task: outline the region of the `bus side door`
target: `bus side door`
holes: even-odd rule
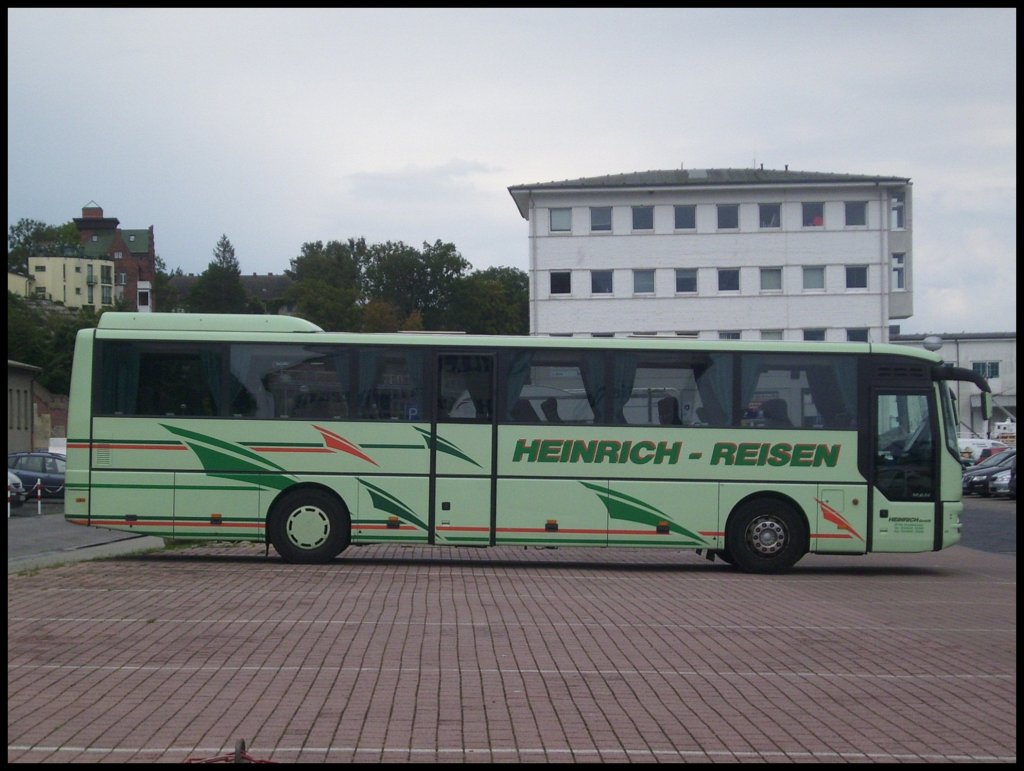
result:
[[[936,435],[937,423],[930,407],[931,402],[927,390],[875,391],[873,410],[872,450],[874,463],[874,482],[872,512],[872,552],[916,552],[932,550],[934,544],[937,494],[936,475],[937,448]]]
[[[492,353],[442,353],[437,356],[436,418],[432,426],[431,456],[432,484],[430,519],[431,542],[439,544],[487,546],[493,543],[495,400],[495,358]]]

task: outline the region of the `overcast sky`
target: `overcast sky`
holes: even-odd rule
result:
[[[527,227],[507,190],[513,185],[655,169],[748,167],[907,177],[913,182],[915,316],[901,323],[903,332],[1016,331],[1016,9],[826,10],[529,9],[409,10],[8,9],[8,227],[25,218],[63,225],[93,200],[126,228],[154,227],[157,252],[170,269],[203,272],[222,233],[229,236],[244,273],[283,273],[304,242],[364,237],[369,242],[452,242],[476,270],[503,264],[527,270]]]

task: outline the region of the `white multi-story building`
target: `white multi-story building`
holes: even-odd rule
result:
[[[908,178],[758,169],[655,170],[651,171],[514,186],[508,189],[529,227],[530,325],[531,334],[617,336],[633,334],[663,334],[712,339],[825,340],[887,342],[891,321],[912,315],[911,183]]]

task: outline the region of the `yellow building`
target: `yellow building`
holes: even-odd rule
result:
[[[73,256],[69,257],[30,257],[28,261],[29,272],[34,282],[32,290],[34,297],[62,304],[69,308],[79,308],[86,305],[98,308],[113,306],[115,297],[114,260]]]

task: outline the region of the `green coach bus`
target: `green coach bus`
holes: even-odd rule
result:
[[[79,331],[74,354],[67,443],[66,520],[75,523],[179,539],[243,540],[271,544],[286,562],[327,563],[350,545],[389,543],[465,546],[629,546],[691,549],[749,572],[787,571],[805,554],[940,551],[960,539],[961,471],[953,397],[946,381],[971,380],[991,402],[987,382],[969,370],[945,366],[933,353],[894,345],[681,340],[663,337],[593,338],[329,333],[304,320],[285,316],[106,313],[96,328]]]

